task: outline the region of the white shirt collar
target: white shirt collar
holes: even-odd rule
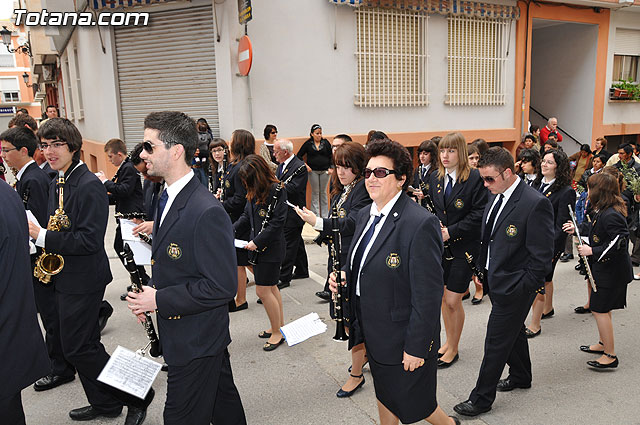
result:
[[[370,215],[373,216],[377,216],[381,214],[382,214],[386,217],[388,216],[391,210],[399,198],[402,193],[402,191],[399,191],[379,212],[375,202],[372,202],[370,211]]]
[[[180,192],[188,183],[194,175],[194,173],[191,169],[189,172],[169,186],[165,182],[165,188],[167,192],[169,199],[174,199]]]
[[[516,175],[516,179],[512,185],[503,192],[504,197],[503,201],[503,205],[505,205],[508,200],[513,193],[520,182],[521,181],[520,177]]]
[[[454,170],[450,172],[445,169],[447,175],[451,178],[451,183],[453,188],[457,180],[457,169],[454,169]],[[445,185],[449,182],[445,181]]]
[[[546,179],[546,177],[543,177],[542,182],[543,185],[547,185],[548,186],[552,185],[555,181],[556,179],[554,178],[551,180],[547,182]]]
[[[525,174],[525,178],[528,180],[535,180],[537,176],[535,173],[531,173],[533,174]]]
[[[36,162],[32,159],[23,166],[16,175],[16,179],[19,181],[21,178],[23,174],[26,169],[30,164]]]
[[[291,161],[295,155],[292,154],[290,157],[283,162],[283,169],[282,167],[283,172],[283,174],[288,165]]]

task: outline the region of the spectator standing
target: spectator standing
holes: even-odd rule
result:
[[[318,216],[324,217],[328,217],[328,207],[327,188],[329,180],[329,175],[328,171],[331,165],[332,152],[332,148],[330,143],[327,139],[323,138],[321,125],[317,124],[313,124],[310,131],[310,137],[301,147],[297,154],[298,159],[305,160],[306,155],[307,170],[309,173],[309,180],[311,188],[311,211]]]
[[[278,165],[277,161],[273,152],[274,150],[274,143],[277,137],[278,131],[275,125],[267,124],[264,129],[263,133],[264,141],[260,148],[260,154],[267,163],[270,169],[275,173],[277,169]]]
[[[575,185],[581,179],[584,172],[592,167],[592,161],[593,155],[590,146],[586,144],[583,144],[578,152],[575,153],[569,157],[570,165],[572,169],[572,183]]]
[[[540,142],[543,147],[548,139],[550,133],[557,133],[557,142],[562,142],[562,135],[558,133],[558,121],[556,117],[550,117],[548,121],[547,125],[540,130]]]

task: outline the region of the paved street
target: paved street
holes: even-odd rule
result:
[[[345,344],[332,341],[335,325],[329,318],[327,305],[313,295],[321,289],[326,268],[326,249],[308,243],[307,248],[312,275],[309,279],[293,281],[292,287],[283,290],[285,322],[315,311],[328,323],[328,332],[293,347],[282,346],[270,354],[262,350],[263,340],[257,338],[258,332],[269,327],[263,307],[257,304],[254,287],[248,289],[249,309],[231,314],[231,332],[233,341],[229,348],[235,380],[241,395],[249,424],[264,425],[301,425],[374,424],[378,418],[370,369],[365,368],[366,385],[350,399],[337,399],[334,394],[346,379],[350,358]],[[463,420],[464,424],[512,425],[595,424],[639,424],[637,387],[640,376],[638,331],[634,325],[640,322],[639,283],[629,284],[628,310],[613,312],[620,368],[606,372],[596,372],[588,369],[585,362],[598,356],[579,352],[578,345],[597,342],[596,325],[591,315],[575,315],[572,309],[585,301],[586,293],[584,281],[573,269],[575,261],[559,264],[555,284],[555,316],[543,321],[542,334],[530,342],[534,377],[532,389],[498,394],[492,411],[472,420]],[[460,360],[453,367],[438,372],[438,392],[440,405],[451,415],[455,404],[466,399],[475,382],[481,361],[486,320],[490,310],[490,302],[486,299],[477,307],[465,300],[466,321],[461,343]],[[128,275],[111,248],[115,226],[111,222],[106,239],[114,280],[107,288],[105,297],[114,307],[115,311],[104,331],[102,341],[110,353],[119,345],[134,350],[147,343],[145,334],[119,297],[129,282]],[[78,378],[72,383],[38,394],[30,386],[22,393],[28,424],[53,425],[74,423],[68,417],[69,410],[88,404]],[[166,375],[162,371],[155,383],[156,397],[149,409],[146,424],[161,424],[166,390]],[[123,424],[124,412],[119,418],[92,422],[98,424]]]

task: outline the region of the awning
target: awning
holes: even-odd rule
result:
[[[89,5],[95,10],[109,9],[126,8],[137,6],[145,6],[155,4],[160,4],[169,2],[177,0],[90,0]]]
[[[437,13],[443,15],[461,15],[490,18],[509,19],[519,19],[520,15],[520,9],[516,6],[503,5],[477,2],[465,0],[329,0],[330,3],[360,7],[360,6],[410,10],[422,13],[429,14]]]

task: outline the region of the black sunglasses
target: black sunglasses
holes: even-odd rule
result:
[[[364,175],[365,179],[368,179],[372,174],[377,178],[384,178],[391,174],[395,174],[398,175],[398,172],[395,170],[390,170],[386,168],[382,167],[378,167],[374,169],[365,168],[363,175]]]
[[[148,153],[149,154],[153,154],[155,146],[156,147],[162,146],[160,145],[154,145],[150,142],[149,141],[145,141],[142,145],[144,151]],[[171,144],[163,143],[166,146],[170,146],[176,144],[174,143],[169,143]]]
[[[496,176],[481,176],[481,177],[485,182],[489,183],[493,183],[495,182],[497,177],[502,175],[506,170],[507,169],[505,169]]]

